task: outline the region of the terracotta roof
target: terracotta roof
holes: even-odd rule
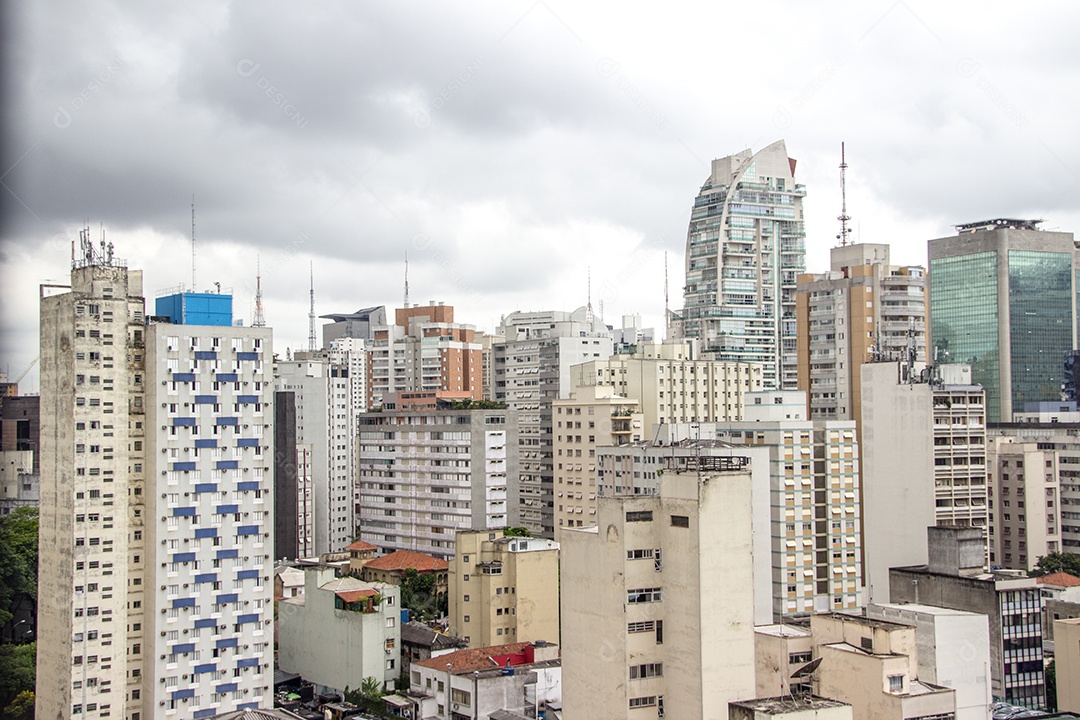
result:
[[[362,590],[340,591],[335,593],[344,603],[353,603],[365,597],[372,597],[377,594],[375,590],[371,589],[366,589]]]
[[[495,669],[500,666],[490,659],[493,656],[501,656],[517,654],[533,644],[529,642],[521,642],[509,644],[461,650],[428,659],[413,662],[412,664],[432,669],[445,671],[447,664],[451,666],[451,673],[456,674],[467,673],[479,670]]]
[[[1062,587],[1071,587],[1080,586],[1080,578],[1066,572],[1060,571],[1048,575],[1037,578],[1037,583],[1057,586]]]
[[[444,571],[448,569],[448,562],[423,553],[407,550],[399,550],[386,556],[377,558],[367,562],[363,567],[380,570],[395,570],[414,569],[418,571]]]
[[[379,550],[378,546],[362,541],[356,541],[346,547],[346,550],[354,550],[358,551],[369,550]]]

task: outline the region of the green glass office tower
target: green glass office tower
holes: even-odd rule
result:
[[[679,337],[699,338],[704,356],[709,359],[764,363],[763,383],[766,388],[796,389],[797,381],[796,277],[805,271],[805,234],[802,205],[805,189],[794,181],[795,161],[789,157],[782,139],[753,154],[748,150],[713,161],[711,172],[695,200],[688,229],[683,312],[675,324]]]
[[[1076,283],[1078,259],[1072,233],[1039,231],[1036,221],[995,220],[958,226],[958,235],[929,241],[931,353],[937,352],[938,362],[971,364],[973,381],[985,387],[988,422],[1007,422],[1029,402],[1058,400],[1061,396],[1065,355],[1077,347]]]

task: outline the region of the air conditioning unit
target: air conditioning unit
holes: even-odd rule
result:
[[[164,585],[163,584],[160,588],[162,591],[166,590],[166,586]],[[165,542],[166,541],[162,541],[163,545]]]
[[[161,613],[164,614],[168,611],[167,610],[166,608],[162,608]]]
[[[167,452],[167,448],[162,448],[161,452],[163,453],[163,454]]]
[[[166,656],[163,653],[161,656],[160,654],[160,659],[163,660],[164,660]],[[164,680],[163,678],[162,680]]]
[[[188,629],[185,628],[183,631],[183,634],[188,634]]]
[[[163,677],[159,679],[160,684],[165,682],[165,678]],[[164,658],[164,654],[160,657]]]
[[[168,472],[163,470],[161,473],[162,476],[166,476]]]
[[[160,634],[162,637],[166,636],[166,632],[165,631],[161,631]]]

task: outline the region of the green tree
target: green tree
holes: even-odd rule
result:
[[[12,606],[23,596],[36,600],[37,591],[38,537],[38,513],[36,508],[20,507],[5,516],[0,516],[0,626],[5,625],[13,619]]]
[[[5,708],[5,717],[10,716],[6,708],[14,702],[19,701],[18,707],[23,707],[28,699],[19,697],[25,692],[31,693],[29,700],[32,706],[32,694],[35,688],[35,673],[36,643],[14,645],[0,645],[0,708]]]
[[[503,529],[503,535],[507,537],[531,537],[532,535],[530,530],[525,527],[518,526],[516,527],[507,527]]]
[[[403,574],[401,584],[401,606],[410,610],[421,619],[433,619],[445,613],[446,597],[438,592],[435,573],[421,573],[412,568],[407,568]]]
[[[374,676],[368,676],[363,679],[361,687],[361,693],[367,697],[378,698],[383,695],[380,682]]]
[[[35,695],[33,691],[28,690],[24,690],[4,708],[4,717],[13,720],[33,720],[35,707]]]
[[[1052,711],[1057,711],[1056,674],[1056,659],[1050,662],[1045,671],[1045,685],[1047,708]]]
[[[1080,555],[1067,552],[1054,552],[1045,556],[1041,556],[1037,561],[1035,568],[1030,571],[1029,575],[1035,577],[1046,575],[1061,571],[1080,577]]]

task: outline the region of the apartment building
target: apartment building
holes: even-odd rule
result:
[[[558,641],[560,629],[559,614],[559,546],[554,541],[542,538],[505,536],[499,531],[460,531],[456,537],[456,551],[449,568],[449,608],[450,632],[464,639],[469,647],[481,647],[499,643],[544,641],[554,643]]]
[[[575,639],[563,647],[563,704],[584,718],[651,718],[665,714],[684,719],[727,718],[727,702],[754,697],[754,628],[752,493],[747,457],[733,456],[721,458],[701,458],[663,472],[657,495],[601,497],[595,527],[565,528],[562,535],[561,610],[564,637]]]
[[[992,494],[990,536],[991,541],[990,562],[992,566],[1028,571],[1034,569],[1039,558],[1062,550],[1061,539],[1060,474],[1058,452],[1037,442],[1021,442],[1011,437],[993,437],[988,446],[987,463]]]
[[[580,527],[595,521],[597,467],[596,462],[597,448],[641,442],[646,436],[644,417],[635,401],[616,395],[611,386],[595,385],[573,390],[569,399],[553,402],[554,426],[553,430],[555,505],[554,509],[556,538],[560,536],[562,527]]]
[[[738,421],[743,418],[746,393],[762,391],[764,366],[760,363],[704,359],[696,352],[696,341],[679,341],[661,344],[639,344],[634,352],[586,362],[572,368],[571,387],[606,386],[613,388],[618,395],[638,401],[644,417],[644,430],[652,432],[656,424]]]
[[[360,491],[359,514],[360,539],[388,550],[416,550],[448,561],[454,553],[455,533],[460,530],[480,530],[501,528],[519,524],[517,483],[519,470],[517,414],[511,410],[448,410],[388,411],[362,414],[359,419],[358,454]]]
[[[554,539],[554,464],[552,404],[554,400],[568,398],[572,388],[571,367],[584,362],[609,358],[612,351],[611,333],[589,307],[581,307],[571,313],[558,311],[515,312],[503,317],[498,333],[505,341],[494,345],[494,400],[518,412],[520,433],[520,493],[521,523],[535,535]]]

